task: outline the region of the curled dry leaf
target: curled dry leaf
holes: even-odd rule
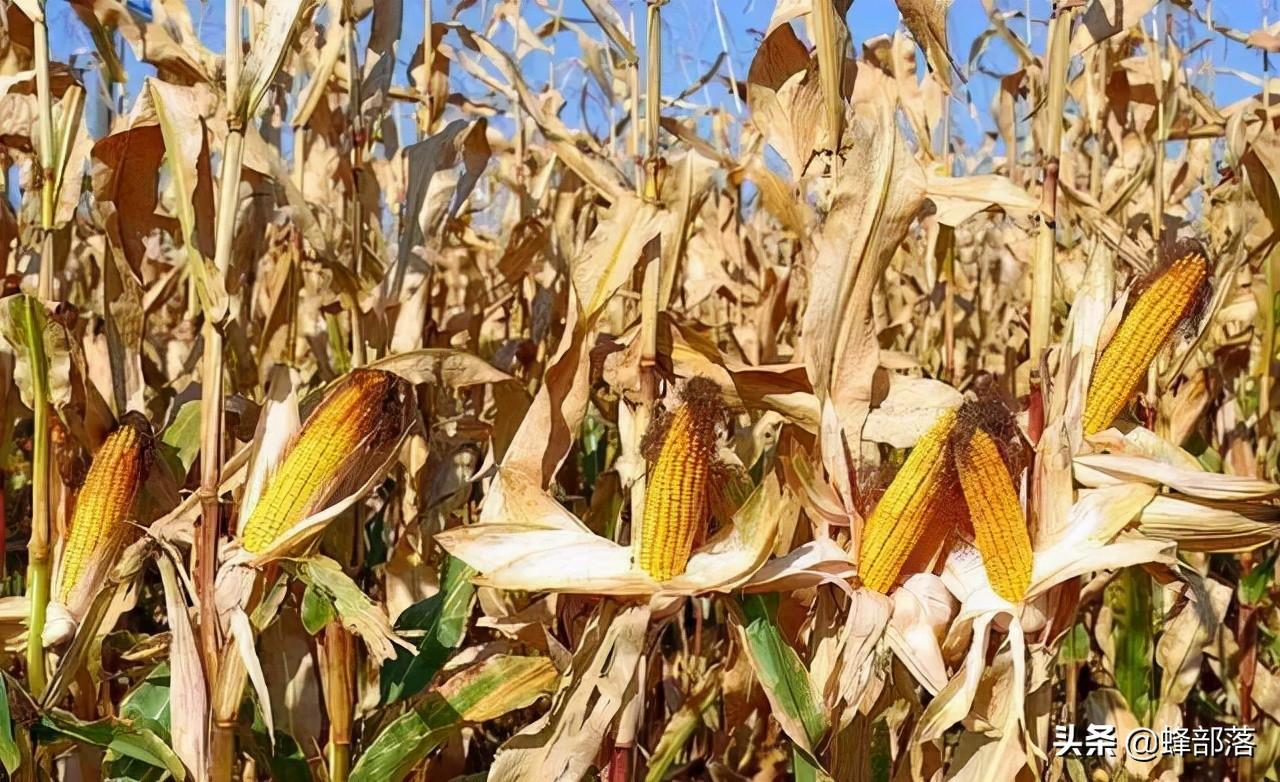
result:
[[[787,164],[794,180],[800,179],[804,174],[811,156],[823,141],[822,134],[824,128],[821,87],[815,62],[811,60],[807,47],[797,38],[791,25],[783,24],[771,30],[752,61],[747,80],[747,101],[751,111],[752,121]]]
[[[924,179],[922,167],[908,151],[889,107],[881,105],[868,117],[860,115],[849,124],[848,150],[831,209],[816,235],[811,287],[803,323],[807,369],[819,401],[833,410],[838,429],[828,434],[841,434],[847,442],[858,442],[871,402],[871,379],[879,358],[872,317],[872,295],[881,276],[924,201]],[[828,470],[837,475],[848,473],[824,455]],[[834,445],[823,453],[833,453]]]

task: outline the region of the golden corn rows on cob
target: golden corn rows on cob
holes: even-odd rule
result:
[[[66,603],[94,557],[112,556],[134,537],[134,527],[129,522],[139,489],[145,479],[150,459],[152,430],[145,417],[138,413],[125,414],[119,427],[108,436],[94,458],[77,497],[69,534],[62,553],[59,599]]]
[[[243,546],[251,554],[264,550],[285,532],[328,499],[335,486],[352,471],[366,466],[374,450],[389,443],[399,432],[409,386],[408,382],[389,372],[369,369],[358,369],[351,372],[345,381],[327,395],[311,413],[287,450],[277,470],[268,481],[243,530]]]
[[[708,482],[717,450],[716,428],[719,416],[719,393],[713,382],[702,378],[693,378],[686,387],[683,401],[671,416],[656,461],[650,468],[645,494],[645,505],[639,550],[639,565],[654,579],[664,581],[684,572],[691,554],[694,542],[705,530],[708,518]]]
[[[1201,250],[1185,250],[1162,272],[1141,295],[1124,318],[1095,366],[1087,396],[1083,421],[1085,434],[1094,434],[1109,426],[1121,413],[1143,381],[1151,363],[1175,329],[1192,310],[1209,274],[1208,260]]]
[[[1022,601],[1030,582],[1032,570],[1032,549],[1026,523],[1011,475],[993,438],[981,429],[974,429],[967,441],[957,447],[957,470],[981,557],[990,583],[996,594],[1012,602]]]
[[[940,500],[948,494],[947,488],[953,478],[950,455],[950,437],[957,420],[956,410],[949,410],[920,438],[867,520],[863,534],[858,573],[863,583],[869,588],[886,594],[894,584],[909,556],[928,533],[949,531],[930,524]]]

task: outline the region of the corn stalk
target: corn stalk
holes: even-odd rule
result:
[[[1046,125],[1045,143],[1042,152],[1043,178],[1040,213],[1032,270],[1032,291],[1030,307],[1030,358],[1033,386],[1039,386],[1039,361],[1050,340],[1052,304],[1054,283],[1055,249],[1058,213],[1057,202],[1059,165],[1067,76],[1070,59],[1070,36],[1075,8],[1055,3],[1055,10],[1050,22],[1046,72],[1047,84],[1047,99],[1043,109]]]
[[[26,299],[28,339],[31,356],[33,380],[33,475],[31,531],[28,549],[29,566],[27,570],[29,607],[27,651],[28,680],[32,694],[40,696],[46,687],[47,679],[42,637],[50,594],[51,574],[50,546],[51,532],[50,497],[50,432],[48,382],[42,331],[43,311],[37,319],[37,308],[53,297],[53,231],[56,195],[55,157],[48,26],[42,3],[40,18],[33,20],[41,186],[40,234],[41,246],[38,285],[39,302]]]
[[[42,302],[26,296],[26,338],[31,364],[33,407],[33,469],[31,534],[28,546],[28,598],[30,602],[26,655],[30,692],[37,697],[42,695],[47,685],[44,649],[42,640],[51,588],[50,529],[50,436],[48,371],[44,345]]]
[[[201,422],[201,521],[196,538],[197,592],[201,607],[200,638],[208,682],[215,683],[210,730],[210,778],[216,782],[229,780],[234,759],[234,724],[243,684],[244,666],[234,652],[221,661],[218,656],[221,642],[217,616],[213,608],[218,545],[221,522],[219,489],[223,440],[223,335],[211,313],[205,313],[203,328],[204,348],[202,370]],[[225,0],[225,91],[228,131],[223,153],[216,216],[214,268],[219,278],[225,280],[230,266],[237,212],[245,122],[248,117],[238,111],[238,92],[242,73],[241,0]],[[236,684],[225,684],[230,676]]]

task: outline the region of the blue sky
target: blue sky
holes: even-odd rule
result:
[[[702,74],[722,50],[722,35],[736,76],[742,79],[774,7],[773,0],[718,0],[720,25],[716,23],[715,0],[671,0],[664,9],[664,94],[676,94]],[[1260,76],[1265,68],[1262,54],[1216,35],[1192,57],[1200,87],[1225,104],[1257,91],[1252,84],[1220,69],[1230,69]],[[1280,0],[1219,0],[1211,5],[1202,0],[1195,0],[1197,7],[1211,12],[1215,22],[1248,31],[1280,16]],[[91,62],[92,42],[64,2],[50,2],[51,29],[55,56],[62,60],[75,59],[81,65]],[[901,22],[893,0],[855,0],[848,17],[855,43],[896,30]],[[987,25],[981,0],[956,0],[949,16],[951,51],[963,64],[973,41]],[[578,51],[575,34],[565,31],[556,39],[555,79],[565,92],[575,95],[587,78],[572,60]],[[996,82],[980,76],[970,80],[969,88],[980,113],[977,120],[968,119],[963,111],[958,113],[957,133],[972,138],[989,128],[987,111]],[[202,36],[212,48],[222,49],[222,2],[213,0],[189,4]],[[533,28],[549,17],[542,7],[563,7],[565,15],[592,29],[591,19],[580,0],[523,0],[524,14]],[[406,2],[397,81],[404,81],[405,67],[421,34],[424,14],[422,2]],[[1046,0],[994,0],[1001,9],[1022,11],[1030,7],[1032,50],[1044,50],[1044,23],[1051,4]],[[1175,7],[1176,37],[1185,42],[1207,38],[1205,28]],[[553,65],[544,54],[536,53],[524,58],[525,71],[536,87],[546,78]],[[725,88],[714,85],[690,97],[694,103],[710,102],[734,111],[733,101]],[[1012,69],[1013,58],[997,43],[984,57],[986,69],[1001,72]],[[460,16],[470,27],[479,28],[497,0],[479,0]],[[644,0],[612,0],[624,20],[632,18],[643,28]],[[126,88],[126,108],[149,68],[130,62],[131,83]],[[436,19],[450,18],[456,1],[432,0]],[[1028,27],[1021,18],[1010,25],[1021,35]],[[497,35],[499,45],[511,40],[508,29]],[[456,68],[454,89],[467,86]],[[131,0],[131,4],[145,4],[147,0]]]

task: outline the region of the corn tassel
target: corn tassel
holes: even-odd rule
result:
[[[59,598],[63,603],[67,603],[82,576],[96,557],[111,556],[120,551],[135,535],[134,527],[129,522],[139,489],[145,479],[149,462],[151,427],[144,417],[136,413],[126,415],[120,426],[108,436],[93,460],[78,495],[68,538],[62,553]]]
[[[242,542],[246,552],[255,553],[263,550],[310,513],[320,508],[343,477],[369,460],[371,451],[385,444],[398,433],[408,384],[394,374],[380,370],[360,369],[352,372],[346,381],[328,395],[309,416],[281,461],[278,469],[269,480],[243,529]]]
[[[920,438],[883,496],[870,515],[864,528],[859,564],[859,575],[865,586],[878,592],[887,593],[894,584],[912,552],[922,543],[928,533],[947,533],[946,525],[933,523],[938,513],[946,511],[941,500],[949,494],[947,488],[954,480],[949,452],[949,439],[956,422],[956,411],[949,410]]]
[[[705,402],[713,397],[690,401],[688,397],[673,413],[656,461],[650,470],[645,495],[645,506],[639,551],[639,564],[654,580],[665,581],[684,572],[692,552],[694,541],[704,533],[708,518],[708,480],[717,451],[715,407]],[[718,394],[715,389],[693,389],[696,395]]]
[[[1192,309],[1199,291],[1208,279],[1208,261],[1199,251],[1191,252],[1176,260],[1144,291],[1124,318],[1096,365],[1087,396],[1083,422],[1085,435],[1095,434],[1110,425],[1120,415],[1143,381],[1153,360],[1178,325]]]
[[[1010,473],[993,438],[982,429],[975,429],[967,442],[957,449],[957,466],[959,478],[975,535],[978,550],[982,557],[989,581],[996,594],[1012,602],[1022,601],[1030,582],[1032,570],[1032,550],[1026,523]]]

